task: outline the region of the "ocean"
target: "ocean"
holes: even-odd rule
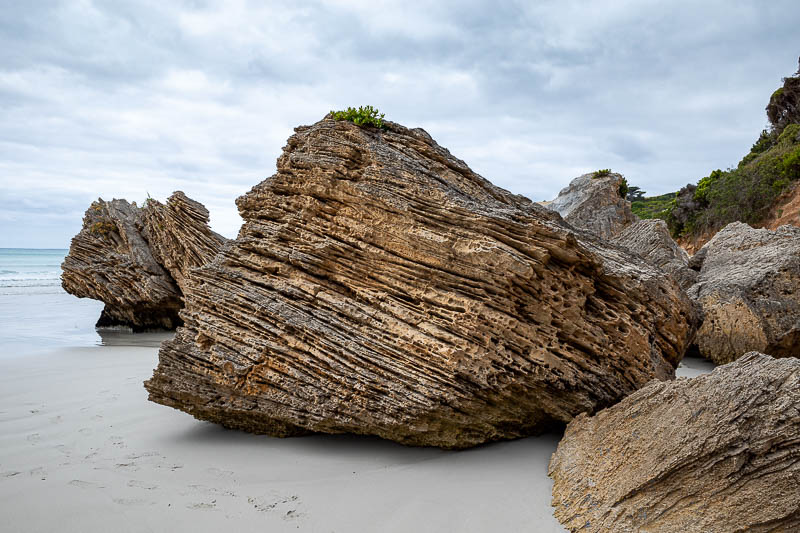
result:
[[[95,330],[94,326],[103,307],[102,302],[88,299],[80,299],[65,292],[61,286],[61,266],[68,249],[34,249],[0,248],[0,357],[14,357],[69,347],[116,345],[156,346],[171,334],[163,333],[135,335],[124,329]]]

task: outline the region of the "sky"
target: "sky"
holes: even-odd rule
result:
[[[234,238],[241,224],[233,200],[275,172],[275,162],[295,126],[314,123],[332,109],[369,104],[378,107],[389,120],[424,130],[494,184],[538,201],[552,199],[574,176],[609,167],[652,195],[673,191],[708,174],[713,169],[735,166],[766,125],[764,106],[783,78],[796,72],[800,53],[800,4],[797,0],[745,1],[537,1],[515,2],[335,0],[249,1],[0,0],[0,247],[66,248],[80,228],[84,210],[98,197],[142,202],[148,196],[162,200],[178,189],[209,207],[213,229]]]

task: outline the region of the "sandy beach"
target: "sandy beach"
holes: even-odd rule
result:
[[[62,349],[0,359],[0,506],[6,531],[108,531],[110,527],[118,531],[217,531],[222,527],[237,531],[290,531],[329,532],[362,531],[562,531],[550,508],[551,480],[545,475],[548,461],[561,435],[550,435],[488,445],[462,452],[406,447],[378,439],[343,436],[316,436],[281,440],[231,431],[147,401],[142,384],[156,363],[158,343],[166,334],[106,334],[103,346]],[[711,368],[705,361],[688,360],[679,373],[694,376]]]

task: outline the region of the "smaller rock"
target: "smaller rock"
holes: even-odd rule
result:
[[[717,368],[710,374],[691,379],[681,378],[671,382],[652,382],[619,403],[590,417],[584,414],[572,420],[550,463],[549,474],[554,480],[553,497],[554,515],[572,532],[657,532],[662,533],[751,532],[800,532],[800,359],[777,359],[752,351],[733,363]]]
[[[721,229],[693,258],[689,265],[700,270],[697,282],[686,292],[702,309],[704,320],[697,333],[696,342],[701,355],[719,364],[730,362],[748,351],[758,350],[776,357],[800,356],[800,227],[782,226],[776,230],[756,229],[737,221]]]
[[[620,188],[625,177],[615,172],[599,177],[595,172],[576,177],[567,187],[560,191],[558,197],[551,202],[543,204],[548,208],[559,213],[567,222],[576,227],[587,230],[605,239],[609,239],[620,233],[625,228],[639,219],[631,210],[630,202],[620,195]]]
[[[672,276],[684,290],[694,284],[698,276],[698,272],[689,268],[689,255],[671,237],[666,223],[658,218],[639,221],[628,226],[611,241],[631,250]]]
[[[136,331],[161,328],[173,329],[181,323],[178,313],[182,306],[181,293],[173,278],[154,257],[147,241],[142,233],[142,217],[140,208],[123,200],[104,201],[100,199],[91,204],[84,217],[82,229],[72,240],[69,252],[62,265],[62,285],[66,292],[82,298],[90,298],[103,301],[106,305],[96,325],[102,327],[121,325],[130,327]]]

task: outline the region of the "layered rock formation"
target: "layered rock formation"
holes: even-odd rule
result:
[[[150,199],[143,209],[124,200],[95,201],[85,213],[82,230],[72,239],[70,250],[62,266],[62,287],[72,295],[101,300],[106,304],[97,325],[98,327],[124,325],[138,331],[158,328],[173,329],[182,323],[178,313],[183,305],[181,288],[185,285],[189,269],[204,263],[213,256],[226,240],[208,229],[208,213],[203,206],[178,191],[169,200],[166,206]]]
[[[661,533],[752,532],[788,532],[800,529],[800,359],[776,359],[752,351],[736,361],[699,378],[653,383],[593,417],[582,415],[571,422],[551,461],[549,475],[554,479],[553,502],[556,517],[572,532],[657,532]]]
[[[736,222],[728,225],[719,232],[692,257],[691,266],[700,270],[697,282],[687,293],[702,307],[704,319],[697,335],[697,344],[701,354],[719,364],[727,363],[752,350],[761,351],[777,357],[800,356],[800,228],[786,225],[775,230],[755,229],[743,223]]]
[[[638,220],[631,210],[630,204],[620,192],[624,178],[621,174],[613,173],[602,176],[592,172],[575,178],[567,187],[560,191],[558,197],[545,206],[559,213],[564,219],[575,227],[587,230],[604,239],[609,239],[620,233],[624,228]]]
[[[231,428],[279,436],[314,432],[372,434],[407,444],[461,448],[496,439],[520,437],[611,404],[655,378],[670,379],[691,337],[692,304],[677,286],[646,261],[566,225],[558,215],[490,184],[436,143],[426,132],[387,122],[385,131],[327,119],[295,130],[277,164],[279,171],[236,201],[245,222],[237,238],[205,266],[195,269],[182,316],[186,323],[173,340],[162,344],[158,367],[146,385],[151,400]]]
[[[209,226],[209,212],[202,204],[189,198],[181,191],[176,191],[168,200],[166,205],[149,198],[143,209],[144,235],[149,244],[154,257],[172,276],[182,291],[186,291],[190,270],[206,263],[214,257],[227,239],[212,231]]]
[[[650,219],[637,221],[623,229],[612,241],[631,250],[649,261],[674,278],[685,290],[696,282],[698,272],[689,268],[689,256],[671,237],[665,221],[658,219]]]

